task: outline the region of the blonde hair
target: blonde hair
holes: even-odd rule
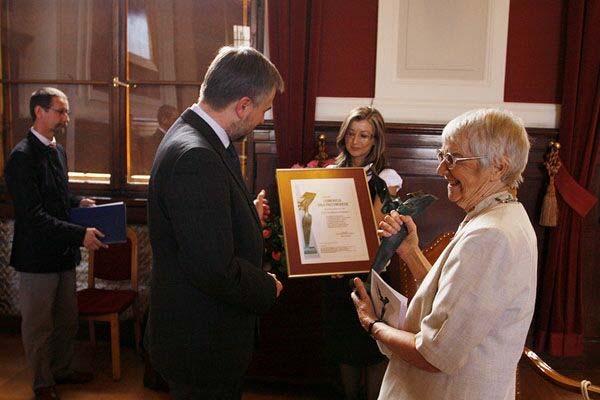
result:
[[[336,141],[336,145],[340,152],[336,159],[336,165],[343,167],[351,166],[352,158],[346,147],[345,140],[345,136],[352,122],[365,120],[369,122],[373,129],[373,135],[374,143],[370,151],[364,160],[364,166],[373,163],[372,170],[377,174],[386,167],[386,161],[384,153],[385,149],[385,122],[380,112],[376,109],[370,106],[361,106],[352,110],[342,123]]]
[[[442,133],[442,142],[447,143],[453,143],[469,152],[469,156],[486,156],[478,160],[482,168],[497,163],[504,158],[508,165],[507,170],[501,178],[504,183],[512,189],[516,189],[523,181],[522,173],[527,165],[530,142],[522,120],[509,112],[496,109],[479,109],[469,111],[455,118],[446,125]]]

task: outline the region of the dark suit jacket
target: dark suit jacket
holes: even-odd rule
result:
[[[218,388],[239,382],[247,369],[254,343],[257,315],[268,310],[275,303],[276,289],[273,279],[262,270],[263,243],[259,221],[251,198],[243,182],[228,160],[222,143],[208,124],[189,108],[176,122],[158,148],[151,174],[148,202],[148,219],[153,258],[149,320],[146,337],[152,364],[166,379],[203,388]]]
[[[141,164],[137,166],[140,174],[150,174],[155,154],[157,149],[165,135],[165,133],[158,128],[157,128],[151,136],[147,137],[140,138],[140,162]]]
[[[38,140],[30,131],[25,139],[19,142],[11,152],[5,168],[5,177],[8,189],[12,197],[15,211],[14,233],[10,263],[18,271],[34,273],[48,273],[73,269],[80,261],[80,248],[87,228],[67,222],[70,208],[77,206],[81,198],[76,196],[71,196],[68,191],[67,161],[64,148],[58,144],[56,150],[50,148]]]

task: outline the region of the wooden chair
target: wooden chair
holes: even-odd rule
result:
[[[119,315],[131,306],[134,318],[136,349],[138,353],[141,336],[140,317],[137,305],[138,291],[138,275],[137,236],[131,228],[127,228],[127,242],[120,244],[111,244],[108,248],[89,252],[88,288],[77,292],[79,313],[81,319],[88,320],[89,326],[90,341],[96,346],[94,321],[110,322],[112,364],[113,380],[119,380],[121,375],[120,366],[120,350]],[[95,288],[95,278],[107,281],[130,281],[130,289],[121,290],[119,289]]]
[[[540,376],[552,384],[574,393],[579,393],[583,397],[577,397],[582,399],[593,398],[600,398],[600,386],[589,383],[585,390],[584,389],[581,381],[573,379],[561,374],[552,368],[545,362],[534,352],[525,346],[520,362],[524,362],[529,365],[522,365],[523,368],[531,367]],[[527,398],[521,392],[518,388],[516,398],[518,400]],[[520,372],[521,364],[517,370],[517,383],[518,385]]]
[[[410,300],[416,292],[418,286],[407,265],[395,255],[392,260],[392,264],[396,263],[399,266],[396,269],[393,265],[388,268],[391,284],[396,289]],[[447,232],[438,236],[427,246],[423,250],[423,254],[432,265],[450,242],[454,236],[454,232]]]

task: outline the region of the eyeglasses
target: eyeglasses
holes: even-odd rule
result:
[[[458,163],[463,161],[479,159],[487,158],[487,156],[465,157],[458,157],[449,152],[445,152],[440,149],[438,149],[436,154],[438,159],[439,163],[446,162],[448,169],[453,169],[456,165]]]
[[[364,143],[370,140],[374,136],[371,134],[367,134],[369,133],[363,132],[357,133],[353,131],[347,131],[344,137],[347,140],[352,141],[357,137],[358,137],[358,141]]]
[[[65,115],[69,116],[70,114],[70,110],[66,109],[56,109],[52,107],[50,107],[46,109],[49,110],[51,110],[61,115]]]

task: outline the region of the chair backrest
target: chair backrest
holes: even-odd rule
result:
[[[398,268],[389,268],[391,285],[410,300],[411,300],[418,288],[418,285],[408,267],[401,259]],[[447,232],[438,236],[427,246],[423,249],[423,253],[429,262],[433,264],[453,238],[455,232]]]
[[[138,250],[137,236],[134,230],[128,227],[127,230],[127,239],[125,243],[110,244],[108,248],[89,252],[88,273],[88,287],[93,288],[95,284],[95,278],[111,281],[119,281],[130,280],[132,289],[137,291],[138,287],[138,276],[137,278],[138,263],[137,248]]]

